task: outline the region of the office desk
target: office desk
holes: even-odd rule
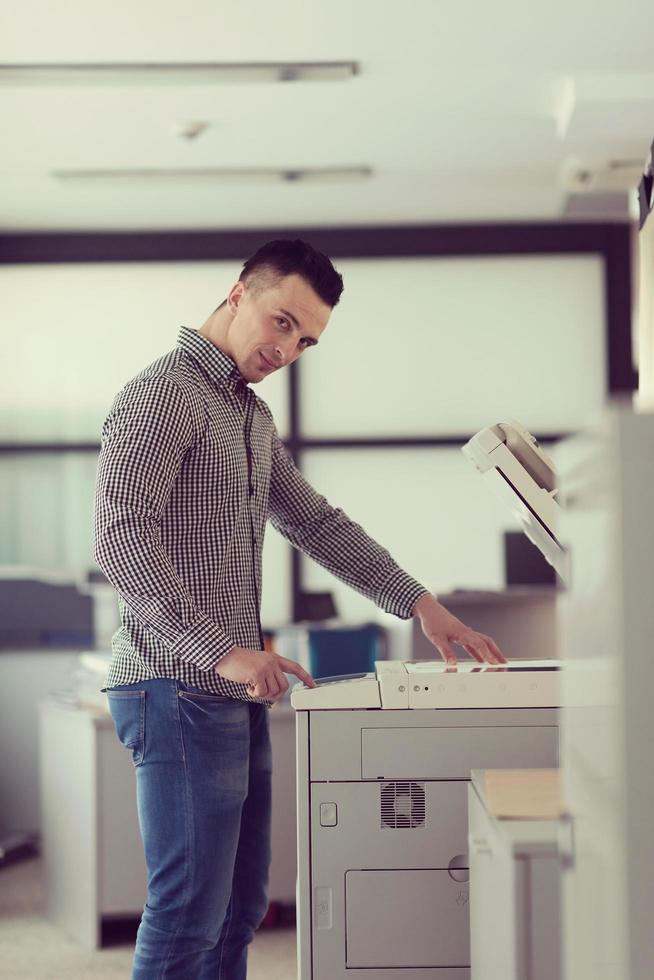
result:
[[[130,753],[118,742],[110,714],[47,700],[39,704],[39,746],[43,852],[46,877],[46,915],[85,947],[100,947],[102,919],[140,916],[146,896],[146,874],[136,808],[134,772]],[[294,904],[295,898],[296,861],[295,850],[295,748],[294,713],[289,705],[276,705],[270,712],[273,770],[272,860],[269,890],[270,902]]]
[[[556,820],[509,820],[493,818],[487,807],[484,770],[472,770],[468,793],[468,813],[470,890],[471,980],[561,980],[561,913],[560,890],[561,869],[558,844],[561,822]]]

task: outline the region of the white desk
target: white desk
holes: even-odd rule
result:
[[[562,977],[561,958],[560,884],[561,876],[558,843],[560,821],[495,819],[487,810],[484,782],[485,770],[472,770],[468,793],[468,809],[470,888],[471,980],[558,980]]]
[[[129,752],[118,742],[110,715],[47,700],[39,705],[39,749],[43,848],[46,877],[46,912],[49,918],[85,946],[96,948],[101,944],[101,919],[141,915],[146,896],[146,874],[136,808],[134,771]],[[295,748],[294,713],[288,705],[277,705],[270,712],[273,753],[273,806],[272,829],[273,859],[270,874],[270,902],[295,903],[296,858],[295,853]]]

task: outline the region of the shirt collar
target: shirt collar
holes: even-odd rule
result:
[[[215,384],[236,387],[246,384],[232,359],[219,348],[196,330],[181,325],[178,337],[177,346],[186,352],[201,366],[204,371]]]

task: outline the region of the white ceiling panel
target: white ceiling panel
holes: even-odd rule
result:
[[[372,0],[217,2],[213,0],[118,0],[101,2],[26,0],[3,13],[0,34],[0,65],[122,64],[355,60],[361,69],[354,79],[332,82],[156,84],[23,85],[0,77],[0,181],[0,230],[226,228],[549,219],[559,218],[566,203],[558,176],[562,163],[584,143],[585,153],[645,155],[654,134],[654,125],[645,94],[638,104],[632,88],[638,76],[651,81],[651,40],[643,27],[651,16],[645,0],[608,8],[586,0],[559,0],[546,6],[509,0],[494,3],[411,0],[393,8]],[[224,186],[186,180],[162,186],[66,188],[51,175],[61,169],[256,167],[295,168],[369,166],[372,177],[331,185],[296,182],[287,186],[272,181]],[[192,121],[207,124],[196,139],[179,136],[180,125]],[[560,124],[567,92],[569,126]]]

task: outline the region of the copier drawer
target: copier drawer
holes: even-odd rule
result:
[[[448,779],[469,779],[471,769],[556,767],[558,763],[558,728],[554,726],[522,726],[518,727],[414,728],[361,728],[361,774],[363,779],[396,778]]]
[[[447,870],[356,870],[347,872],[345,878],[346,906],[346,968],[391,968],[461,967],[469,965],[468,917],[467,912],[468,886],[453,880]]]

